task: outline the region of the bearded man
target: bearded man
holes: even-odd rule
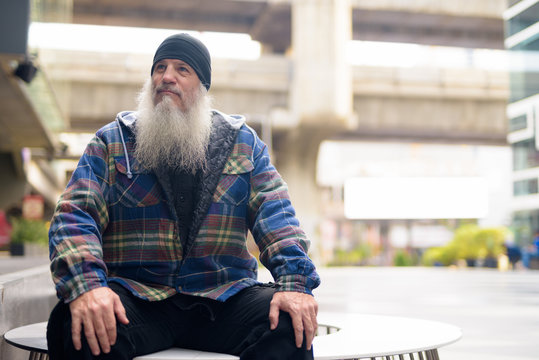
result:
[[[212,109],[208,93],[211,83],[211,64],[209,50],[197,39],[185,33],[166,38],[155,53],[150,78],[141,91],[137,112],[120,112],[115,121],[101,128],[87,147],[67,187],[59,201],[49,231],[52,274],[60,301],[50,315],[47,336],[50,359],[129,359],[175,346],[238,355],[242,359],[313,359],[312,342],[316,329],[317,304],[312,295],[320,280],[307,253],[309,243],[296,218],[284,182],[271,163],[266,147],[241,116],[229,116]],[[260,260],[272,273],[276,283],[264,284],[257,281],[258,262],[248,251],[245,241],[249,230],[260,250]]]

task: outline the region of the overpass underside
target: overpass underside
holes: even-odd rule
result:
[[[326,129],[333,137],[351,139],[355,138],[370,139],[398,138],[446,142],[466,142],[505,145],[507,130],[505,111],[508,94],[508,76],[506,72],[472,69],[416,69],[356,66],[352,68],[353,113],[347,123],[336,132],[330,118],[322,122],[317,121],[314,116],[302,122],[293,116],[291,101],[291,61],[285,56],[272,55],[262,57],[256,61],[244,60],[214,59],[211,94],[216,108],[226,112],[244,114],[249,124],[262,131],[263,124],[270,124],[273,138],[279,138],[300,126],[307,129],[312,125],[322,132]],[[118,54],[106,57],[97,53],[75,53],[63,51],[42,50],[40,54],[41,62],[56,90],[62,106],[69,115],[71,132],[92,132],[112,120],[118,111],[136,108],[136,97],[148,75],[146,70],[151,66],[151,56]]]

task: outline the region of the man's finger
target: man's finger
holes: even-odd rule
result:
[[[292,324],[294,329],[296,344],[297,348],[301,348],[303,341],[303,337],[304,329],[303,320],[301,316],[297,314],[294,314],[290,313],[292,320]]]
[[[110,346],[114,345],[116,342],[117,335],[116,326],[115,320],[113,321],[109,321],[105,322],[105,328],[106,336],[108,340]],[[108,350],[103,347],[102,346],[104,352],[108,354]]]
[[[97,335],[97,339],[101,349],[102,349],[104,353],[106,353],[110,352],[111,341],[110,341],[108,332],[106,327],[105,322],[100,319],[99,318],[94,326],[95,330],[95,334]]]
[[[81,343],[81,327],[82,329],[81,320],[77,317],[73,317],[72,320],[71,330],[72,334],[72,340],[74,347],[76,350],[80,350],[82,346]]]
[[[90,322],[85,322],[83,325],[84,330],[84,334],[85,336],[91,351],[94,356],[98,356],[100,353],[100,349],[98,341],[95,335],[95,330],[92,323]]]
[[[315,335],[317,326],[316,319],[313,321],[312,317],[309,317],[308,314],[304,321],[304,329],[306,346],[307,350],[311,350],[311,345]]]
[[[115,305],[116,299],[114,299],[112,306],[108,306],[104,309],[105,311],[102,316],[102,322],[98,323],[103,326],[103,330],[102,330],[96,326],[96,332],[102,348],[104,353],[108,353],[110,350],[110,346],[114,345],[116,341],[117,335],[116,321],[115,312]]]
[[[129,321],[126,315],[126,311],[119,297],[118,297],[116,301],[114,303],[114,312],[120,323],[125,324],[125,325],[129,323]]]
[[[273,330],[278,326],[279,312],[279,306],[276,302],[272,301],[270,304],[269,317],[270,325],[270,329]]]

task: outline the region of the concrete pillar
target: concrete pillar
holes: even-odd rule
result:
[[[316,172],[317,158],[319,146],[324,137],[324,133],[316,131],[311,128],[302,128],[291,130],[287,137],[279,138],[274,143],[274,150],[277,161],[277,168],[288,185],[290,196],[302,228],[306,233],[311,242],[311,247],[310,254],[315,260],[319,260],[320,241],[319,238],[319,229],[321,209],[321,204],[320,192],[316,182]]]
[[[346,53],[347,45],[352,35],[352,9],[349,0],[293,0],[292,5],[292,48],[293,68],[291,94],[291,110],[293,115],[300,123],[319,124],[327,126],[328,117],[332,122],[339,122],[339,126],[347,125],[351,114],[353,97],[352,92],[352,79],[350,66],[346,62]]]
[[[0,153],[0,173],[0,184],[3,184],[0,188],[0,209],[6,209],[12,206],[20,204],[22,198],[28,189],[26,180],[22,166],[23,161],[20,156],[20,149],[18,152],[10,153]]]
[[[277,154],[278,168],[288,183],[292,200],[303,228],[312,241],[311,255],[316,259],[319,247],[320,199],[320,193],[316,183],[316,165],[319,146],[322,141],[337,132],[346,128],[351,118],[353,97],[351,71],[346,62],[346,47],[352,33],[351,22],[352,10],[349,0],[293,0],[292,5],[292,47],[293,69],[290,96],[290,110],[297,127],[289,131],[286,136],[279,141]]]

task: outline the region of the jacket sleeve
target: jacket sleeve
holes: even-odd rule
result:
[[[106,267],[102,256],[101,235],[106,227],[109,219],[106,199],[109,185],[108,176],[108,159],[106,146],[100,138],[95,137],[87,146],[66,189],[58,201],[49,231],[49,244],[52,276],[55,283],[58,296],[66,302],[70,302],[82,294],[94,288],[106,286]]]
[[[307,254],[310,243],[295,216],[295,211],[290,201],[287,185],[271,163],[266,145],[253,133],[254,138],[253,155],[253,161],[254,167],[251,178],[251,191],[249,201],[249,218],[251,231],[260,251],[260,259],[264,266],[270,270],[281,291],[294,291],[312,294],[312,290],[319,285],[320,279],[311,260]]]

